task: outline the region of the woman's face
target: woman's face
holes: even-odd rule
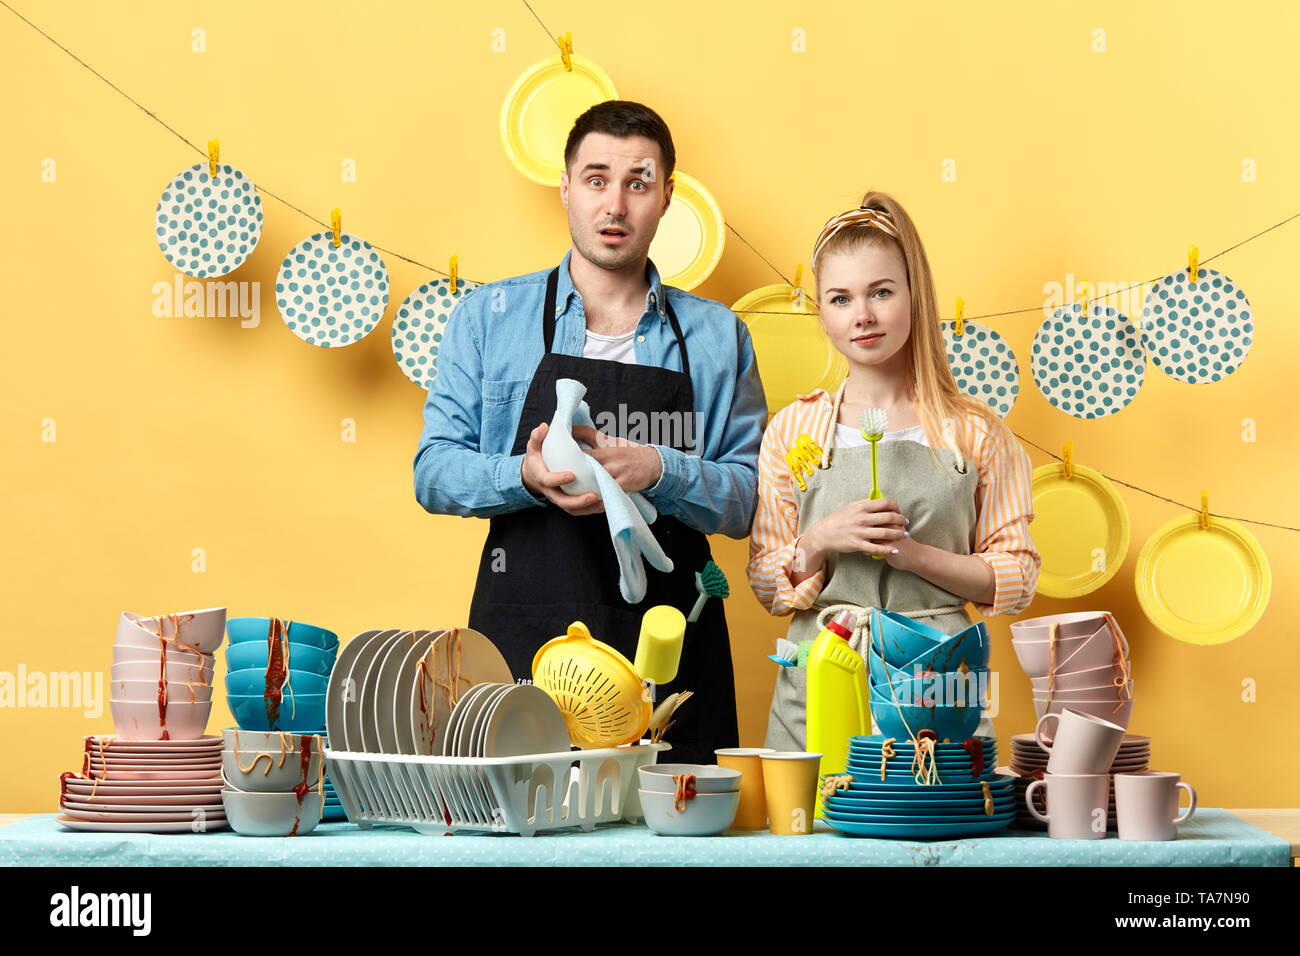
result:
[[[881,246],[866,246],[825,256],[820,264],[818,305],[821,321],[834,347],[856,366],[880,366],[900,355],[911,331],[911,304],[905,264],[900,251],[892,244]]]

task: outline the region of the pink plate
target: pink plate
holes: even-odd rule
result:
[[[208,747],[221,748],[223,740],[220,736],[209,735],[197,738],[170,740],[141,740],[121,738],[115,735],[87,735],[83,739],[90,742],[96,750],[102,742],[108,749],[115,749],[148,752],[164,752],[178,749]]]
[[[165,814],[188,813],[196,809],[202,809],[206,814],[215,811],[225,814],[219,797],[216,803],[154,804],[142,804],[127,806],[104,806],[98,801],[90,803],[68,799],[60,803],[60,809],[65,812],[75,811],[85,813],[95,812],[124,813],[161,813]]]
[[[75,810],[65,807],[64,814],[74,819],[92,822],[110,823],[117,822],[136,822],[159,823],[208,821],[225,820],[224,810],[199,809],[177,812],[147,813]]]
[[[90,809],[101,808],[105,809],[174,806],[190,807],[221,803],[220,792],[184,794],[156,794],[112,795],[103,793],[102,790],[92,798],[89,793],[70,791],[65,798],[65,802],[80,809]]]
[[[81,820],[65,815],[55,816],[55,822],[70,830],[94,832],[184,833],[217,831],[226,829],[228,825],[225,819],[215,819],[210,815],[204,820],[201,829],[196,830],[194,821],[166,823],[144,822],[96,822]]]
[[[220,766],[215,770],[177,770],[141,771],[109,770],[107,778],[125,781],[154,781],[158,782],[177,781],[205,781],[220,780]],[[106,779],[103,771],[92,768],[91,776]]]
[[[110,777],[120,773],[169,773],[173,772],[186,773],[194,772],[209,776],[220,772],[220,763],[210,764],[191,764],[177,765],[155,764],[122,764],[110,763],[106,765],[92,761],[89,768],[93,776],[102,776],[106,773]]]
[[[168,786],[160,784],[147,784],[137,787],[100,785],[97,791],[89,782],[84,786],[80,784],[68,786],[66,792],[77,799],[89,799],[92,792],[97,800],[104,797],[127,797],[131,798],[172,796],[187,797],[197,797],[220,793],[221,785],[219,781],[210,786]]]

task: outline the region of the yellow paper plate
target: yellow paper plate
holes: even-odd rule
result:
[[[1139,555],[1136,576],[1136,590],[1141,607],[1153,624],[1171,637],[1194,644],[1211,645],[1229,642],[1247,632],[1259,619],[1267,605],[1271,588],[1271,572],[1266,556],[1254,536],[1238,523],[1224,518],[1209,518],[1209,529],[1201,529],[1199,513],[1168,521],[1149,539]]]
[[[571,55],[572,71],[566,71],[560,56],[555,55],[536,63],[520,76],[504,100],[500,118],[500,136],[506,153],[513,165],[529,179],[548,186],[559,186],[564,167],[564,146],[575,120],[590,107],[600,102],[618,98],[612,80],[598,65],[582,56]]]
[[[834,392],[847,372],[847,359],[833,347],[820,323],[812,295],[805,295],[806,311],[796,312],[792,298],[793,286],[779,284],[756,289],[734,304],[731,309],[748,325],[765,390],[769,412],[774,413],[794,401],[797,395],[809,393],[819,388]]]
[[[684,173],[675,170],[672,178],[675,184],[671,202],[659,225],[648,253],[659,272],[662,283],[688,291],[703,282],[713,271],[722,255],[725,243],[725,224],[719,207],[709,192],[699,181]]]
[[[1124,560],[1130,544],[1131,530],[1128,512],[1114,485],[1096,470],[1077,464],[1073,465],[1073,477],[1067,478],[1062,463],[1038,467],[1033,473],[1032,494],[1035,516],[1032,525],[1032,538],[1043,559],[1036,593],[1053,598],[1072,598],[1085,595],[1101,587],[1117,572]]]

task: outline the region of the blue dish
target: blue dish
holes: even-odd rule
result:
[[[991,833],[1004,829],[1014,820],[1014,816],[1007,819],[994,819],[968,823],[946,824],[896,824],[860,823],[840,820],[836,821],[826,821],[832,828],[850,835],[870,836],[898,840],[957,839]]]
[[[963,661],[972,669],[987,668],[991,657],[991,640],[985,622],[981,621],[971,625],[954,635],[923,651],[915,658],[905,663],[902,668],[910,674],[917,667],[923,670],[929,669],[944,672],[958,670]]]
[[[264,695],[239,695],[227,694],[226,699],[237,724],[242,730],[255,731],[281,731],[311,734],[324,722],[326,695],[297,695],[292,699],[285,693],[274,727],[268,722]]]
[[[950,637],[946,633],[901,614],[875,607],[872,611],[871,628],[869,635],[871,648],[875,649],[887,663],[901,667]]]
[[[1016,812],[1013,810],[979,818],[967,818],[960,816],[942,816],[933,818],[880,815],[872,814],[844,814],[824,811],[823,816],[825,820],[839,823],[899,825],[945,825],[1000,821],[1007,822],[1015,818]]]
[[[314,673],[328,677],[335,663],[336,655],[333,650],[328,651],[314,646],[289,642],[289,664],[291,669]],[[225,646],[227,671],[233,671],[258,668],[264,670],[268,662],[268,649],[265,642],[249,641]]]
[[[879,750],[888,735],[878,734],[876,735],[857,735],[849,738],[849,747],[873,747]],[[959,743],[937,744],[937,752],[942,754],[946,751],[964,752],[963,746]],[[986,750],[996,745],[996,739],[988,736],[980,736],[972,738],[981,741]],[[897,741],[892,744],[895,750],[912,749],[912,744],[907,741]]]
[[[929,807],[912,804],[903,805],[881,801],[849,803],[825,801],[824,805],[825,811],[843,814],[865,813],[876,815],[898,814],[924,818],[935,816],[967,816],[984,815],[983,802],[959,803]],[[1013,798],[994,802],[995,815],[1001,812],[1019,812],[1019,802]]]
[[[877,726],[887,735],[908,739],[923,730],[932,730],[941,740],[947,738],[959,741],[969,738],[979,725],[981,717],[980,707],[934,707],[885,705],[872,700],[871,705],[872,714]]]
[[[955,672],[934,673],[920,678],[908,677],[902,678],[890,685],[875,685],[871,687],[871,699],[873,703],[879,703],[892,706],[896,700],[904,706],[923,706],[954,707],[961,703],[966,706],[977,707],[981,706],[982,691],[988,688],[987,669],[974,669],[964,676]]]
[[[271,619],[266,617],[229,618],[226,623],[227,633],[231,644],[259,641],[267,643]],[[334,632],[312,625],[297,621],[290,621],[288,631],[288,638],[290,642],[310,645],[330,651],[338,650],[338,637]]]
[[[861,782],[856,780],[848,785],[850,791],[863,793],[878,792],[888,794],[890,799],[894,799],[896,794],[909,792],[918,797],[925,799],[952,798],[963,798],[982,793],[982,783],[988,783],[992,794],[996,797],[1001,792],[1014,792],[1014,778],[998,774],[995,778],[983,781],[935,785],[897,785],[878,782]]]
[[[266,685],[266,675],[264,669],[242,669],[228,672],[225,679],[228,694],[263,696]],[[295,695],[324,695],[328,689],[329,677],[290,668],[289,675],[289,683]],[[283,691],[284,701],[289,702],[290,691],[286,687]]]

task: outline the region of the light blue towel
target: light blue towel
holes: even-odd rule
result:
[[[648,559],[651,565],[659,571],[670,572],[674,566],[648,527],[658,516],[657,510],[641,493],[626,493],[595,458],[587,456],[598,487],[620,571],[620,591],[625,601],[635,604],[643,600],[648,585],[642,558]],[[561,379],[556,382],[557,408],[556,422],[569,421],[570,434],[574,425],[595,427],[588,405],[583,399],[587,390],[582,383],[572,379]],[[576,439],[580,448],[591,448],[584,442]]]

